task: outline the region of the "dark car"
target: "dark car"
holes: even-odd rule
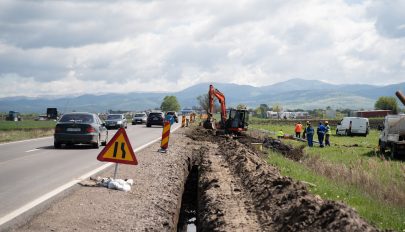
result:
[[[75,113],[68,113],[63,115],[57,123],[55,127],[54,140],[54,148],[61,148],[62,144],[68,145],[79,144],[91,144],[95,148],[99,148],[100,145],[106,145],[108,138],[108,132],[104,124],[96,114],[84,112],[82,113],[73,112]]]
[[[149,113],[146,124],[147,127],[151,127],[153,125],[157,125],[164,126],[164,114],[161,112],[153,112]]]
[[[169,115],[173,117],[175,122],[178,123],[178,117],[177,112],[173,111],[169,111],[165,114],[168,115]]]
[[[136,113],[133,118],[132,121],[132,125],[146,123],[147,121],[147,114],[145,113]]]
[[[126,119],[124,114],[112,114],[108,115],[106,120],[105,122],[107,129],[114,128],[127,128],[127,119]]]

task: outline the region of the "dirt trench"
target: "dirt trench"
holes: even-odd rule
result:
[[[202,231],[377,231],[377,229],[367,223],[350,207],[338,202],[324,200],[309,193],[305,185],[290,178],[281,176],[276,168],[267,164],[263,158],[263,153],[256,151],[249,146],[249,141],[258,142],[257,138],[246,137],[241,139],[244,144],[235,139],[224,137],[213,137],[208,131],[196,129],[189,136],[195,141],[205,141],[200,150],[201,157],[199,187],[199,223],[198,228]],[[282,145],[276,144],[278,148],[285,149]],[[292,154],[299,152],[293,150]]]
[[[121,165],[119,171],[120,178],[133,178],[135,183],[130,192],[126,193],[97,186],[87,180],[81,183],[72,194],[53,204],[48,209],[29,220],[27,224],[11,231],[185,231],[186,226],[178,227],[178,223],[183,192],[191,192],[184,189],[187,178],[193,168],[197,170],[197,195],[196,223],[197,231],[377,231],[374,227],[362,220],[354,210],[338,202],[326,201],[309,193],[306,186],[287,177],[281,176],[276,168],[267,164],[265,160],[266,154],[258,151],[250,146],[251,142],[259,142],[262,138],[245,137],[239,141],[229,137],[213,136],[210,131],[194,127],[179,130],[171,135],[168,153],[164,154],[158,153],[159,144],[157,143],[137,153],[139,166]],[[99,175],[111,176],[113,172],[112,168]]]

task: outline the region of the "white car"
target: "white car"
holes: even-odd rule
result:
[[[105,122],[107,129],[114,128],[127,128],[127,119],[126,119],[124,114],[109,114],[106,119]]]
[[[133,118],[132,121],[132,125],[139,124],[141,124],[146,123],[147,119],[147,114],[145,113],[136,113]]]

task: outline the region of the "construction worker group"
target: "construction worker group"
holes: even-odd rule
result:
[[[329,146],[330,146],[330,136],[332,133],[328,121],[325,121],[324,124],[320,121],[316,131],[317,132],[318,142],[320,147]],[[315,131],[310,122],[308,120],[306,123],[306,127],[303,131],[302,125],[300,122],[296,123],[295,128],[295,137],[297,138],[301,138],[301,131],[303,135],[302,137],[303,139],[307,138],[308,145],[309,147],[313,147],[313,140]],[[279,135],[276,136],[279,137]]]
[[[295,138],[297,138],[301,139],[301,132],[302,134],[302,139],[306,139],[309,147],[313,147],[313,142],[315,131],[310,122],[308,121],[306,122],[306,126],[304,129],[303,126],[300,122],[296,122],[294,130],[295,134]],[[330,136],[332,133],[331,128],[329,125],[328,121],[323,122],[325,123],[319,122],[317,129],[316,130],[319,146],[323,148],[325,146],[330,146]],[[284,133],[282,129],[279,129],[275,134],[278,139],[284,138]]]

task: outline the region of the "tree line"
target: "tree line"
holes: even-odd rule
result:
[[[377,110],[391,110],[395,114],[400,113],[400,108],[397,100],[395,97],[387,96],[380,96],[373,107]],[[176,97],[177,96],[165,96],[161,104],[160,109],[163,111],[180,111],[181,107]],[[267,111],[281,112],[283,109],[282,105],[278,103],[274,104],[270,107],[266,104],[261,103],[258,107],[254,109],[255,113],[260,117],[266,117]],[[208,94],[204,94],[197,97],[197,102],[200,107],[193,107],[193,109],[198,108],[208,112],[209,105],[209,101]],[[239,109],[247,109],[247,105],[243,104],[238,104],[236,108]],[[220,110],[218,102],[215,99],[214,104],[214,108],[218,111]],[[318,111],[323,109],[314,109],[312,110],[305,110],[311,113],[316,114],[318,110]],[[348,113],[352,110],[350,109],[337,110],[342,113]],[[306,111],[302,109],[295,109],[293,110],[285,110],[288,111],[294,111],[292,112]],[[327,109],[331,109],[329,106]]]

